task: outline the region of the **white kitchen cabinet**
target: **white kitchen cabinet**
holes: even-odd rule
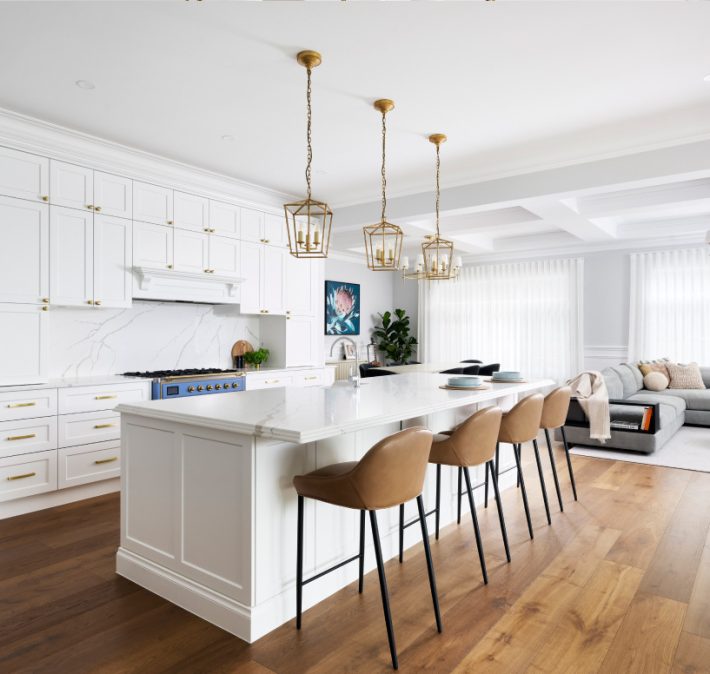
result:
[[[94,210],[100,214],[131,219],[132,215],[132,180],[127,178],[106,173],[94,171]]]
[[[0,385],[41,383],[47,381],[47,360],[48,316],[47,307],[27,304],[7,304],[0,304]]]
[[[286,321],[285,330],[285,359],[284,366],[289,367],[312,366],[316,365],[318,354],[322,357],[322,353],[317,353],[316,346],[321,326],[318,326],[313,318],[304,316],[289,316]]]
[[[288,254],[285,257],[285,307],[287,315],[298,316],[316,316],[316,304],[321,298],[315,283],[319,261],[310,259],[298,258]]]
[[[173,218],[175,227],[203,232],[207,231],[209,227],[208,222],[209,204],[206,198],[191,194],[175,191],[173,197]]]
[[[0,501],[5,501],[56,490],[57,486],[57,451],[53,450],[0,459]]]
[[[208,268],[208,256],[209,246],[208,235],[204,233],[191,231],[187,230],[175,229],[173,235],[174,269],[181,271],[185,271],[197,273],[204,273]]]
[[[173,190],[143,182],[133,181],[133,220],[163,225],[173,225]]]
[[[261,297],[261,282],[263,263],[263,257],[262,253],[264,246],[258,243],[249,242],[242,240],[241,245],[241,274],[244,279],[241,285],[240,291],[241,297],[240,308],[241,314],[258,314],[262,312]]]
[[[208,268],[212,270],[216,274],[238,276],[240,271],[241,242],[232,238],[211,234],[209,237],[209,259]]]
[[[42,417],[0,422],[0,458],[35,452],[57,449],[57,417]]]
[[[168,225],[160,225],[135,221],[133,225],[133,266],[143,267],[160,268],[164,269],[173,267],[173,228]]]
[[[94,204],[94,173],[92,169],[60,161],[50,160],[50,200],[53,205],[84,210],[93,210]]]
[[[286,229],[285,217],[282,215],[276,215],[267,213],[264,217],[263,243],[273,246],[282,248],[288,246],[288,235]]]
[[[241,208],[235,205],[209,200],[209,227],[214,234],[239,238],[241,230]]]
[[[268,314],[285,314],[285,290],[284,286],[286,257],[287,253],[284,249],[277,248],[270,246],[263,246],[261,252],[263,260],[261,283],[261,297],[262,309]]]
[[[124,219],[101,214],[94,216],[94,305],[112,308],[126,308],[131,306],[132,300],[132,223]]]
[[[41,303],[49,296],[49,241],[48,208],[46,204],[6,197],[0,197],[0,302]]]
[[[264,213],[253,209],[243,208],[241,211],[241,240],[256,243],[262,243],[264,238]]]
[[[57,389],[36,389],[34,390],[26,390],[6,392],[0,392],[0,421],[10,421],[22,419],[56,416],[57,412]]]
[[[73,386],[59,389],[57,406],[59,415],[72,415],[76,413],[112,410],[118,405],[124,403],[142,402],[150,400],[151,390],[151,383],[148,379],[126,383],[97,385],[91,386]]]
[[[49,201],[49,159],[22,151],[0,147],[0,195],[35,201]]]
[[[57,435],[58,445],[61,448],[112,440],[117,440],[120,436],[120,414],[112,411],[100,411],[58,415],[58,431]]]
[[[52,206],[50,210],[50,283],[52,304],[67,306],[82,306],[92,303],[94,296],[94,216],[91,212],[68,208]]]
[[[114,440],[63,448],[58,449],[58,488],[62,489],[88,483],[114,478],[120,476],[120,444]]]

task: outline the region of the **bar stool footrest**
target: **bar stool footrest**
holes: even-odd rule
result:
[[[305,585],[322,577],[333,571],[334,571],[344,566],[349,563],[360,559],[360,555],[358,554],[343,561],[315,575],[308,579],[302,580],[302,585]]]

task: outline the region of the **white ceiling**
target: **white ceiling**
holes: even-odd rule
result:
[[[290,194],[303,194],[305,154],[305,72],[293,59],[300,48],[320,49],[325,61],[314,73],[314,197],[328,200],[347,226],[335,230],[334,245],[342,250],[361,251],[360,224],[346,206],[367,204],[365,221],[377,220],[379,209],[368,206],[379,199],[380,121],[371,104],[376,97],[393,97],[397,107],[388,118],[388,195],[430,196],[433,180],[434,147],[425,140],[431,132],[446,132],[450,140],[442,147],[442,187],[453,189],[482,181],[710,137],[710,51],[710,2],[495,2],[380,3],[206,2],[0,2],[0,106]],[[444,197],[442,228],[463,253],[474,256],[569,248],[577,243],[611,243],[670,235],[693,236],[709,228],[710,195],[704,174],[692,180],[667,175],[666,186],[609,185],[593,193],[538,194],[520,199],[459,202],[451,212]],[[417,209],[405,219],[410,251],[434,225],[430,209]],[[92,81],[96,88],[86,91],[73,84],[80,79]]]

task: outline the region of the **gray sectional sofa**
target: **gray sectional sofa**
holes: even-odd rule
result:
[[[700,367],[701,373],[707,389],[668,389],[658,392],[649,391],[643,388],[643,375],[635,364],[625,363],[602,370],[608,391],[611,405],[616,402],[648,404],[655,406],[656,417],[650,432],[644,433],[611,429],[611,439],[603,443],[589,438],[589,429],[583,425],[584,417],[578,405],[572,403],[565,430],[569,444],[602,447],[606,449],[617,449],[647,453],[651,453],[660,448],[684,425],[710,426],[710,367]]]

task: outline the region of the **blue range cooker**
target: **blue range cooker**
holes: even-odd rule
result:
[[[245,376],[243,372],[236,370],[224,370],[216,368],[205,368],[203,369],[169,370],[146,372],[126,372],[124,376],[147,378],[152,379],[152,399],[157,400],[191,396],[241,392],[245,390]]]

